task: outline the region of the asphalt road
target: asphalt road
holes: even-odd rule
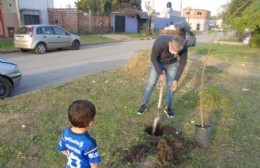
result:
[[[142,49],[151,49],[154,40],[142,40],[136,41],[121,42],[97,45],[87,46],[82,46],[80,50],[67,50],[51,51],[41,55],[37,54],[33,52],[23,53],[20,52],[5,54],[4,57],[18,64],[23,74],[23,78],[19,87],[15,88],[13,91],[12,96],[15,96],[33,91],[35,91],[45,87],[51,86],[71,81],[81,77],[96,73],[101,71],[105,71],[117,68],[127,63],[129,59],[137,50]],[[197,45],[207,42],[211,41],[213,34],[209,35],[206,33],[197,36]]]

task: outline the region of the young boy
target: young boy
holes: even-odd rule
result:
[[[85,100],[76,100],[69,106],[68,111],[68,117],[73,127],[65,128],[65,129],[60,139],[58,146],[58,150],[67,157],[68,161],[67,162],[66,168],[99,168],[98,164],[102,161],[99,154],[97,145],[95,139],[90,136],[87,131],[92,126],[96,112],[95,106],[89,101]]]

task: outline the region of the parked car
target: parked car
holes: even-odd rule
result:
[[[174,30],[175,31],[178,29],[184,29],[185,32],[186,30],[186,38],[188,47],[193,46],[197,45],[196,44],[196,37],[192,31],[190,31],[191,27],[185,22],[179,22],[174,25],[171,25],[166,27],[162,30],[160,30],[160,34],[174,34]]]
[[[72,47],[71,48],[76,50],[80,48],[80,37],[74,34],[73,34],[62,28],[54,25],[27,25],[19,27],[14,35],[14,46],[19,49],[23,52],[25,52],[29,50],[35,50],[36,53],[41,54],[45,53],[47,50]]]
[[[18,86],[19,86],[20,82],[22,78],[22,74],[19,69],[19,68],[16,64],[9,61],[5,59],[0,57],[0,99],[3,99],[10,96],[11,94],[12,89]]]
[[[196,44],[196,37],[192,31],[187,31],[186,34],[187,45],[190,47],[191,46],[195,46]]]

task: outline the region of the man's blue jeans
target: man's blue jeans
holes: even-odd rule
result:
[[[167,90],[166,97],[166,105],[167,107],[171,107],[172,105],[172,101],[174,94],[174,93],[172,90],[172,85],[174,81],[178,66],[178,62],[175,63],[167,65],[160,64],[160,68],[165,71],[166,81]],[[144,93],[143,100],[143,104],[148,105],[149,100],[151,95],[158,80],[159,76],[156,71],[153,65],[154,64],[151,64],[149,77]]]

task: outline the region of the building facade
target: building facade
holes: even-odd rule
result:
[[[16,2],[15,0],[11,0],[7,1],[5,0],[0,0],[0,37],[12,37],[14,33],[15,29],[16,28],[17,28],[19,23],[18,22],[17,11]]]
[[[20,14],[21,25],[40,24],[47,24],[48,22],[48,8],[52,8],[54,7],[54,3],[53,0],[19,0],[18,3]],[[18,16],[19,18],[19,15]]]
[[[151,18],[153,19],[152,22],[153,23],[152,25],[155,33],[159,33],[160,30],[171,25],[173,25],[179,22],[185,22],[185,18],[183,17],[181,17],[181,13],[172,9],[172,5],[171,2],[167,2],[166,7],[164,10],[159,13],[154,17]]]
[[[201,9],[186,8],[182,10],[181,16],[186,18],[187,24],[188,22],[191,27],[191,30],[201,31],[205,31],[209,30],[209,26],[210,22],[211,12],[207,10]]]
[[[111,15],[111,31],[117,33],[121,32],[132,33],[139,33],[145,29],[148,29],[148,26],[150,18],[146,12],[144,12],[135,10],[131,12],[133,13],[117,12],[112,12]]]
[[[13,37],[13,35],[15,31],[18,27],[20,25],[41,24],[47,24],[48,22],[48,8],[53,8],[53,0],[4,0],[0,0],[0,37]]]

